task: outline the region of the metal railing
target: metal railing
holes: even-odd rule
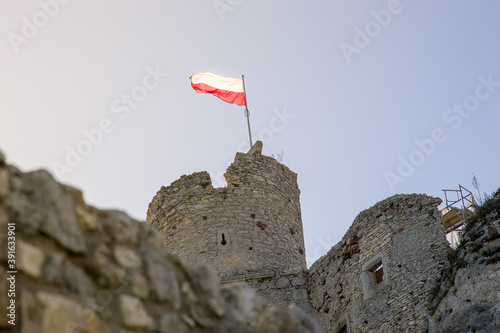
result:
[[[449,214],[453,216],[443,219],[443,224],[444,230],[453,248],[458,244],[458,235],[457,233],[464,225],[466,218],[471,215],[477,207],[477,205],[472,192],[468,190],[459,184],[459,190],[444,190],[446,207],[442,211],[443,217]]]

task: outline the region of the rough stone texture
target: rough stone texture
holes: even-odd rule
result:
[[[285,305],[294,304],[310,315],[315,315],[311,310],[308,297],[307,286],[308,270],[300,270],[285,272],[266,272],[235,276],[221,280],[224,285],[238,284],[245,283],[255,289],[267,304],[278,304]]]
[[[134,329],[135,328],[140,330],[151,331],[154,326],[154,320],[146,311],[142,302],[139,298],[124,294],[119,296],[120,306],[121,313],[123,321],[126,327]]]
[[[251,285],[268,304],[296,304],[312,317],[318,318],[325,332],[336,332],[345,326],[348,332],[425,332],[428,328],[429,297],[433,292],[435,281],[448,261],[451,250],[445,239],[437,206],[442,200],[424,195],[397,195],[382,201],[360,213],[341,241],[307,271],[305,267],[298,190],[295,174],[272,159],[261,155],[262,144],[258,142],[247,154],[238,153],[225,175],[229,186],[213,189],[208,173],[202,172],[182,177],[167,187],[162,187],[149,206],[147,221],[161,232],[165,239],[165,247],[194,265],[205,263],[217,270],[224,285]],[[499,244],[492,242],[483,245],[485,251],[494,251]],[[476,271],[484,279],[492,279],[495,272],[486,277]],[[374,274],[381,264],[383,269]],[[479,299],[488,300],[485,294]]]
[[[16,311],[16,332],[95,332],[112,333],[157,332],[319,332],[318,326],[309,318],[317,318],[325,332],[337,332],[345,326],[348,332],[500,332],[500,193],[495,208],[469,227],[457,252],[452,252],[445,240],[436,208],[440,200],[424,195],[395,195],[360,213],[341,241],[306,271],[296,174],[272,159],[261,155],[262,146],[258,144],[247,154],[238,154],[226,174],[228,186],[222,189],[213,189],[207,172],[184,177],[158,192],[149,208],[148,219],[162,234],[118,211],[98,210],[85,204],[81,191],[57,183],[48,173],[41,171],[24,174],[14,167],[5,164],[4,156],[0,151],[0,229],[0,242],[6,244],[7,223],[15,223],[17,240]],[[6,277],[7,251],[0,249],[0,332],[14,331],[4,312],[8,304]],[[176,250],[192,264],[208,263],[217,269],[217,273],[204,266],[188,268],[177,258],[166,252],[164,247]],[[373,271],[380,263],[384,267],[377,280]],[[226,245],[219,243],[224,232]]]
[[[428,325],[428,317],[427,298],[435,280],[444,266],[449,251],[440,222],[440,216],[437,207],[441,200],[424,195],[395,195],[360,213],[340,242],[310,267],[309,290],[312,308],[318,312],[323,330],[334,333],[347,322],[351,332],[425,332]],[[378,262],[383,262],[383,281],[376,285],[373,273],[367,269]]]
[[[452,257],[438,282],[434,299],[434,310],[429,322],[429,333],[446,332],[492,332],[500,332],[500,209],[497,208],[483,214],[484,216],[471,223],[464,235],[459,246]],[[489,202],[494,207],[500,207],[500,193]]]
[[[78,302],[70,298],[56,294],[45,292],[37,292],[36,297],[41,307],[41,314],[40,312],[41,322],[39,332],[69,332],[110,332],[109,328],[104,324],[93,310],[89,308],[85,308]],[[33,327],[39,326],[34,323],[27,324]],[[26,327],[24,324],[21,330],[26,331]],[[33,307],[32,311],[36,310]]]
[[[206,264],[217,271],[226,284],[245,282],[252,287],[270,304],[296,304],[309,313],[310,309],[305,284],[307,277],[303,236],[297,179],[297,175],[274,159],[261,154],[262,144],[259,140],[247,154],[237,153],[234,162],[229,166],[225,175],[228,185],[224,188],[213,188],[208,172],[201,172],[182,177],[167,187],[162,187],[149,206],[147,222],[157,228],[165,236],[165,248],[183,258],[192,265]],[[300,275],[302,283],[292,286],[292,279]],[[295,292],[296,298],[292,297],[295,289],[302,289],[301,293]]]
[[[37,278],[41,277],[42,273],[42,265],[43,267],[45,257],[42,250],[28,243],[21,240],[19,240],[15,243],[18,251],[17,262],[17,267],[22,270],[27,274]]]
[[[317,326],[296,308],[266,305],[249,287],[235,286],[222,288],[219,277],[207,268],[189,269],[176,257],[166,252],[160,234],[146,224],[135,221],[122,212],[96,209],[84,204],[80,191],[59,184],[45,171],[23,173],[11,166],[7,166],[0,158],[0,171],[7,174],[7,185],[0,183],[0,188],[6,189],[0,197],[0,235],[3,247],[8,223],[15,223],[17,244],[16,305],[16,326],[12,327],[6,320],[7,293],[6,248],[1,248],[0,265],[0,331],[28,333],[81,332],[98,333],[173,332],[319,332]]]
[[[287,271],[306,268],[297,175],[272,158],[261,154],[262,144],[258,141],[248,154],[237,153],[234,161],[228,168],[225,175],[228,186],[223,188],[213,188],[209,174],[205,172],[199,172],[182,177],[167,187],[162,187],[149,205],[147,222],[157,228],[165,238],[165,246],[169,251],[182,257],[191,265],[207,264],[218,272],[223,277],[266,271]]]
[[[50,236],[62,246],[75,253],[83,253],[86,249],[86,245],[82,231],[79,226],[75,211],[75,207],[72,196],[65,188],[64,186],[54,181],[51,175],[45,171],[40,171],[23,174],[14,168],[10,168],[9,180],[13,189],[3,199],[4,206],[9,210],[12,222],[16,223],[18,231],[20,229],[29,234],[32,233],[42,232]],[[44,206],[44,210],[39,208]],[[50,192],[50,196],[46,194]]]

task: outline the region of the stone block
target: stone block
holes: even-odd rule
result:
[[[122,267],[133,269],[137,269],[141,267],[141,258],[131,249],[125,246],[121,245],[116,245],[114,248],[113,253],[116,260]]]
[[[305,284],[306,282],[306,278],[304,277],[297,277],[292,280],[292,285],[295,286],[301,286]]]
[[[161,316],[159,323],[159,329],[160,333],[189,333],[190,329],[189,325],[183,320],[181,318],[178,313],[175,312],[171,313],[166,313]]]
[[[86,332],[93,333],[110,332],[102,323],[100,319],[92,309],[85,308],[75,300],[59,295],[42,291],[36,294],[36,297],[42,305],[40,311],[42,322],[38,332],[44,333],[55,332]]]
[[[179,284],[175,271],[176,271],[172,264],[158,254],[146,257],[146,270],[150,283],[151,288],[158,301],[168,301],[177,311],[181,306],[182,302]]]
[[[0,167],[0,198],[4,197],[9,193],[10,189],[9,174],[7,169],[3,168]]]
[[[79,227],[75,212],[73,199],[70,194],[65,191],[63,186],[57,183],[47,171],[36,171],[15,177],[20,188],[10,193],[4,201],[5,206],[13,213],[17,215],[17,229],[21,228],[30,232],[41,231],[69,250],[76,253],[83,253],[86,249],[85,239],[82,231]],[[28,196],[23,193],[32,193]]]
[[[294,300],[307,299],[308,297],[308,293],[306,289],[302,288],[301,289],[297,289],[293,290],[293,294],[292,292],[293,298]]]
[[[45,260],[45,256],[42,250],[37,247],[30,244],[18,238],[16,243],[17,249],[17,260],[16,264],[18,269],[33,277],[38,278],[42,277],[42,268]]]
[[[145,331],[151,331],[154,326],[154,321],[152,317],[146,311],[142,302],[139,298],[127,294],[123,294],[119,296],[121,316],[124,323],[126,327],[133,329],[139,329]]]
[[[40,323],[40,311],[39,307],[36,303],[34,295],[32,293],[25,290],[21,290],[20,294],[20,298],[18,304],[20,305],[19,318],[16,320],[18,325],[21,326],[20,333],[30,333],[39,331]]]
[[[146,278],[141,274],[137,272],[132,275],[132,293],[136,296],[144,300],[148,297],[149,293],[149,284]]]
[[[279,290],[280,289],[286,288],[290,286],[290,281],[286,278],[279,278],[276,282],[276,286]]]

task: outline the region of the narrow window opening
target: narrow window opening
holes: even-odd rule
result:
[[[362,272],[360,277],[363,291],[363,299],[368,299],[372,297],[377,293],[383,290],[389,283],[387,259],[386,259],[381,251],[363,265],[362,266]]]
[[[372,271],[374,276],[375,282],[376,285],[382,282],[383,280],[383,265],[381,261],[380,264],[376,266],[375,267]]]
[[[345,333],[349,332],[347,330],[347,326],[345,323],[338,331],[337,329],[337,333]]]
[[[222,239],[221,243],[222,245],[226,245],[227,243],[226,238],[225,240],[225,235],[226,234],[222,233]]]

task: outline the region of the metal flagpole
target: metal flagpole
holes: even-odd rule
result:
[[[253,145],[252,141],[250,125],[249,116],[250,114],[248,110],[248,107],[246,95],[246,91],[244,79],[244,75],[242,75],[242,80],[244,92],[245,108],[245,115],[247,119],[248,134],[249,136],[250,147],[251,149]]]

